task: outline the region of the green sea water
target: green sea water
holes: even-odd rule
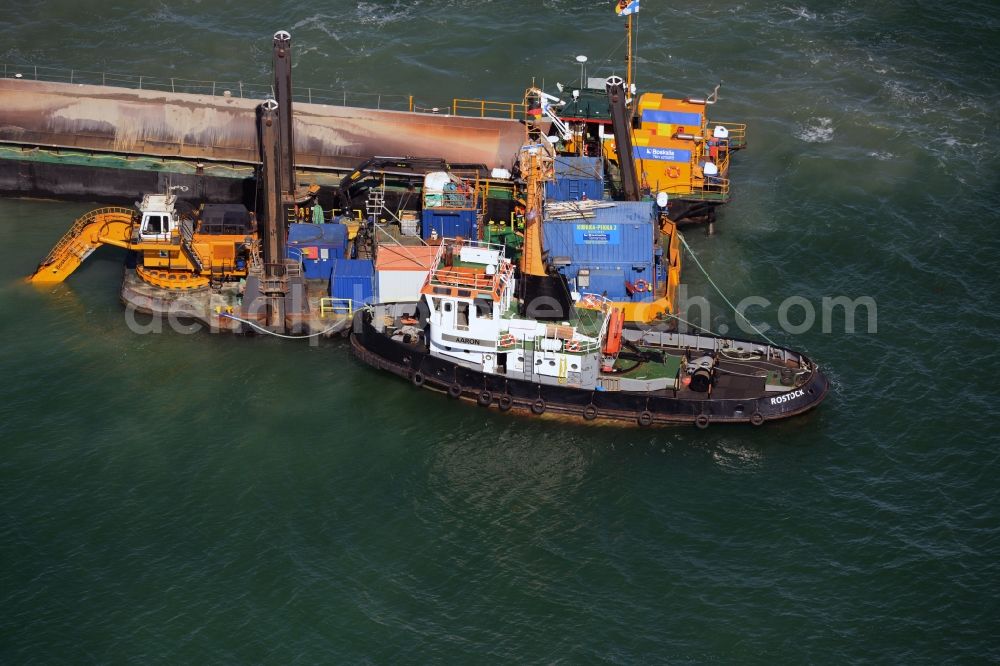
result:
[[[832,380],[832,392],[818,411],[760,429],[725,427],[634,430],[528,420],[455,404],[357,363],[341,340],[313,345],[268,339],[131,331],[118,298],[123,255],[102,248],[64,285],[39,289],[21,282],[76,217],[99,204],[5,199],[0,209],[0,663],[979,663],[1000,661],[997,391],[1000,316],[996,313],[998,162],[996,155],[1000,12],[992,2],[712,2],[689,6],[643,0],[638,33],[638,84],[648,91],[701,96],[723,81],[713,118],[749,122],[749,145],[733,166],[734,201],[721,212],[715,236],[691,229],[686,238],[722,291],[735,300],[758,295],[771,303],[751,310],[776,340],[814,356]],[[333,2],[139,2],[129,5],[46,0],[7,11],[0,29],[0,59],[8,63],[266,84],[270,73],[270,35],[281,28],[293,34],[296,86],[413,95],[425,106],[446,106],[454,96],[517,100],[532,80],[573,84],[581,77],[575,55],[586,54],[591,77],[622,71],[624,26],[604,0],[437,0]],[[841,312],[796,334],[780,331],[778,304],[796,296],[820,313],[822,298],[873,298],[878,314],[859,317],[851,334]],[[684,276],[688,292],[708,298],[712,326],[735,325],[723,302],[689,260]],[[785,314],[799,324],[805,305]]]

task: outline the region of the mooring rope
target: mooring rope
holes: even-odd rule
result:
[[[219,313],[219,316],[231,319],[248,325],[260,332],[266,334],[285,339],[290,339],[294,340],[301,339],[306,339],[321,336],[331,332],[338,326],[336,324],[320,332],[304,335],[295,336],[282,334],[274,332],[262,327],[251,321],[226,313]]]
[[[756,327],[746,316],[742,314],[723,292],[713,280],[701,263],[696,255],[686,241],[683,235],[679,234],[678,235],[684,247],[708,281],[723,299],[737,315],[749,324],[754,331],[773,346],[778,347],[780,346],[772,340]]]

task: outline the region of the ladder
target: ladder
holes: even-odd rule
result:
[[[196,268],[196,272],[200,274],[204,271],[204,265],[201,258],[193,246],[193,223],[191,219],[187,218],[181,218],[179,226],[182,247]]]
[[[365,203],[366,215],[369,220],[377,223],[378,217],[385,208],[385,181],[383,176],[379,186],[370,189]]]

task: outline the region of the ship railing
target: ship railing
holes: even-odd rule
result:
[[[349,317],[353,315],[354,310],[353,305],[353,299],[345,298],[321,297],[320,300],[320,317],[325,318],[329,315],[345,315]]]
[[[512,283],[514,272],[514,265],[509,262],[501,262],[495,274],[489,275],[482,273],[471,273],[454,270],[450,267],[440,267],[441,252],[436,263],[437,267],[430,270],[423,286],[437,287],[448,291],[455,290],[473,290],[490,294],[493,299],[500,302],[502,307],[506,308],[509,304],[509,298],[505,297],[506,287]]]
[[[436,259],[439,265],[444,256],[445,252],[451,249],[460,249],[462,247],[472,247],[495,251],[499,251],[501,259],[506,257],[506,246],[500,243],[496,243],[482,240],[461,238],[446,237],[441,239],[439,249],[436,256]]]
[[[431,285],[470,289],[474,289],[480,291],[493,291],[496,285],[499,274],[492,276],[484,276],[446,269],[435,269],[431,274],[430,279]]]
[[[425,206],[429,208],[435,208],[457,210],[461,210],[478,209],[475,195],[458,192],[446,192],[440,195],[429,194],[425,196]]]
[[[592,318],[599,312],[602,319],[597,336],[597,340],[604,340],[610,320],[611,313],[614,307],[614,302],[606,297],[595,293],[583,292],[579,300],[574,305],[578,319],[582,319],[587,318],[593,324]]]
[[[526,105],[522,102],[505,102],[480,99],[464,99],[454,98],[452,104],[451,115],[462,116],[471,116],[484,118],[488,117],[514,119],[523,119],[526,114]]]
[[[273,86],[267,83],[215,80],[199,80],[182,78],[106,72],[36,65],[12,64],[1,64],[3,78],[19,79],[89,85],[109,86],[123,88],[251,99],[263,99],[274,96]],[[413,95],[373,93],[353,90],[294,86],[292,90],[293,102],[405,111],[417,111]]]
[[[561,346],[557,353],[587,354],[600,350],[600,340],[595,340],[572,338],[562,338],[544,335],[522,338],[518,338],[508,331],[502,331],[496,341],[498,354],[520,349],[527,349],[530,342],[532,350],[536,352],[543,351],[542,342],[546,340],[558,340]]]
[[[746,147],[746,136],[747,124],[728,121],[719,121],[709,120],[706,127],[707,138],[712,138],[712,132],[716,126],[724,126],[728,131],[728,146],[730,150],[739,150]]]
[[[549,336],[538,336],[535,340],[536,350],[541,348],[540,343],[543,339],[556,340],[560,340],[562,347],[560,351],[566,353],[591,353],[597,351],[600,347],[600,341],[571,338],[561,338]]]
[[[588,292],[582,292],[580,299],[576,301],[574,305],[577,310],[582,310],[608,312],[613,305],[613,301],[602,295]]]
[[[477,173],[469,178],[461,178],[453,174],[451,182],[455,189],[447,189],[442,192],[424,192],[422,199],[424,208],[463,210],[476,209],[480,207],[479,201],[482,188]]]
[[[657,191],[665,191],[671,198],[686,200],[724,202],[728,201],[730,193],[730,182],[728,178],[715,177],[714,183],[695,184],[679,183],[657,188]]]

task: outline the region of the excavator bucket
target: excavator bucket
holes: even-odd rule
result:
[[[93,210],[76,220],[70,229],[60,240],[38,266],[37,270],[28,278],[31,283],[56,283],[64,281],[93,251],[104,243],[126,248],[130,243],[134,221],[134,211],[130,208],[108,207]]]

